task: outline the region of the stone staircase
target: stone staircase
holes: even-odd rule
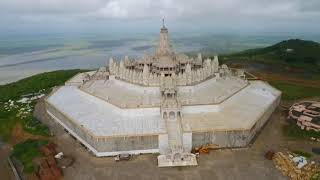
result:
[[[171,85],[165,86],[160,90],[163,92],[164,96],[162,99],[160,108],[161,114],[165,121],[168,135],[168,148],[167,153],[163,155],[163,154],[158,156],[158,167],[184,166],[192,166],[197,165],[196,155],[184,151],[183,142],[183,133],[181,121],[181,106],[177,97],[176,92],[176,88],[171,86],[173,84],[169,84]]]
[[[182,133],[182,129],[180,121],[177,119],[172,120],[169,118],[167,118],[166,121],[167,130],[168,134],[168,141],[169,147],[172,149],[170,150],[176,152],[179,151],[183,151]]]
[[[188,152],[185,152],[183,146],[183,134],[181,122],[181,117],[177,116],[179,117],[173,118],[175,119],[166,118],[166,124],[168,136],[168,141],[169,149],[167,154],[158,156],[158,166],[161,167],[184,166],[193,166],[197,165],[197,161],[195,155]]]

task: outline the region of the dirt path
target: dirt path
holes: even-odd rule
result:
[[[41,139],[46,140],[50,139],[50,138],[42,136],[36,135],[31,134],[23,130],[23,128],[21,124],[19,122],[15,127],[12,132],[12,137],[10,143],[11,144],[13,145],[24,141],[28,139]]]
[[[3,180],[9,180],[14,178],[12,173],[11,172],[10,168],[7,162],[7,158],[9,157],[11,147],[8,145],[4,145],[0,147],[0,179]]]

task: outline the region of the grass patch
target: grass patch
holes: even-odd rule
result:
[[[320,88],[311,87],[307,87],[302,85],[293,84],[285,82],[279,81],[273,81],[269,83],[284,93],[282,95],[282,99],[285,100],[296,100],[304,98],[320,96]]]
[[[3,106],[0,105],[0,135],[4,141],[8,141],[10,139],[12,131],[16,124],[19,120],[19,119],[15,117],[17,111],[11,111],[9,112],[4,109]]]
[[[297,155],[302,156],[307,158],[311,158],[312,156],[312,154],[310,153],[298,150],[293,150],[295,151],[290,151],[293,153]]]
[[[31,116],[27,118],[26,118],[23,123],[23,129],[27,132],[31,133],[32,134],[44,136],[50,136],[50,131],[48,127],[40,122],[39,120]]]
[[[36,166],[33,162],[33,159],[37,157],[41,157],[43,155],[42,154],[39,150],[40,147],[47,144],[48,143],[47,141],[39,140],[27,140],[23,142],[15,145],[13,148],[12,156],[16,158],[23,164],[24,168],[25,169],[23,169],[25,173],[31,173],[37,170],[37,164]]]
[[[316,173],[309,179],[311,180],[320,180],[320,169],[318,169]]]
[[[294,123],[290,123],[288,124],[283,126],[282,129],[283,135],[290,138],[306,139],[310,139],[312,137],[316,138],[320,138],[320,132],[317,132],[312,130],[306,131],[308,130],[303,130],[295,124]]]

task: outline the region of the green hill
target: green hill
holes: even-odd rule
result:
[[[307,41],[296,39],[290,39],[292,40],[287,40],[265,48],[252,49],[248,50],[242,52],[224,56],[224,59],[231,59],[248,60],[259,61],[267,63],[279,63],[281,64],[299,68],[304,68],[315,71],[320,71],[320,44],[316,42],[311,41]]]

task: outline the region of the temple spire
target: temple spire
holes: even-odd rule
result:
[[[160,31],[160,37],[159,44],[156,50],[156,55],[159,56],[172,55],[173,53],[173,51],[170,44],[168,32],[168,29],[165,27],[164,18],[162,20],[162,27]]]

